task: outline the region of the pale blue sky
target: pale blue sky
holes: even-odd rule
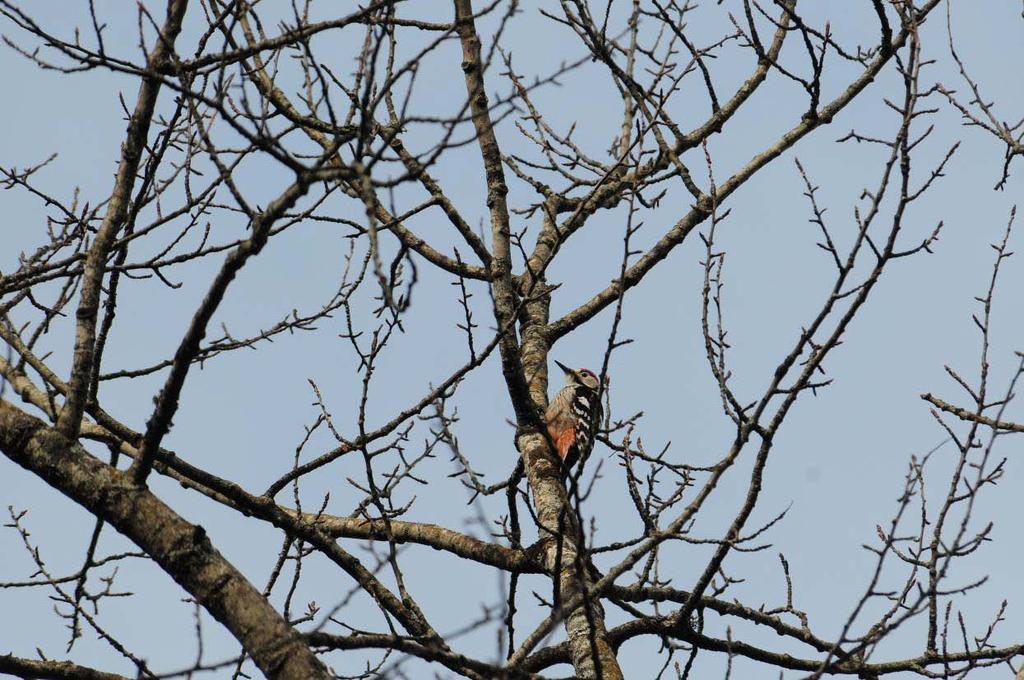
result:
[[[813,630],[830,638],[846,618],[868,580],[874,560],[862,547],[893,512],[909,456],[929,450],[945,438],[918,395],[927,391],[961,403],[964,395],[944,374],[944,363],[973,378],[977,373],[978,335],[970,319],[989,277],[992,249],[1024,187],[1021,161],[1003,192],[993,191],[1003,160],[998,144],[945,111],[916,163],[923,173],[958,139],[964,142],[940,184],[907,218],[907,243],[925,237],[940,218],[947,225],[933,254],[894,263],[827,366],[836,382],[816,398],[801,399],[777,439],[752,527],[792,505],[789,516],[768,535],[772,550],[729,557],[729,572],[748,579],[730,592],[752,606],[781,604],[785,592],[776,552],[788,556],[798,605],[808,611]],[[853,105],[755,177],[728,201],[733,213],[721,226],[719,246],[727,251],[725,306],[736,392],[753,400],[826,293],[832,266],[821,251],[793,159],[798,157],[814,179],[838,240],[847,244],[855,229],[851,210],[864,187],[875,185],[882,158],[879,147],[834,143],[854,126],[866,135],[890,136],[898,121],[880,100],[901,96],[891,66]],[[291,465],[295,445],[315,415],[307,378],[314,377],[346,433],[353,433],[358,387],[341,317],[311,333],[286,336],[255,351],[219,357],[191,374],[167,445],[188,460],[259,492]],[[704,357],[699,321],[702,248],[696,238],[680,247],[626,298],[623,334],[636,340],[615,354],[611,368],[613,416],[645,412],[640,433],[650,450],[671,442],[673,460],[703,464],[717,459],[732,438]],[[6,47],[0,53],[0,79],[10,94],[0,117],[0,165],[24,167],[59,152],[59,158],[36,179],[55,195],[96,203],[109,195],[124,125],[118,96],[134,101],[136,82],[101,71],[69,76],[40,71]],[[347,244],[336,227],[309,223],[285,233],[241,273],[217,319],[241,336],[267,326],[292,309],[313,310],[333,292]],[[370,416],[380,422],[463,362],[466,346],[452,326],[461,314],[448,276],[423,265],[405,333],[389,347],[371,397]],[[989,574],[991,579],[965,601],[964,614],[975,632],[988,624],[1004,597],[1011,602],[998,643],[1020,642],[1024,626],[1019,484],[1024,472],[1020,441],[1005,437],[995,452],[1009,458],[1005,479],[979,502],[976,525],[995,521],[994,540],[954,570],[953,585]],[[105,603],[100,621],[161,672],[187,666],[194,659],[193,613],[181,590],[154,565],[124,564],[116,584],[135,596]],[[106,367],[138,367],[169,355],[214,270],[211,261],[179,271],[187,285],[172,292],[153,279],[122,287],[121,312],[106,355]],[[958,49],[1005,120],[1024,116],[1024,91],[1017,67],[1024,58],[1024,23],[1019,2],[953,3]],[[4,458],[0,462],[0,506],[31,510],[25,520],[54,574],[78,570],[92,525],[91,517]],[[457,629],[498,598],[494,571],[466,568],[431,550],[410,547],[402,557],[410,589],[439,630]],[[509,404],[493,359],[463,383],[457,396],[459,441],[475,467],[496,482],[515,465]],[[220,550],[261,588],[281,543],[277,533],[156,477],[153,488],[187,519],[203,524]],[[536,97],[555,128],[578,123],[576,141],[599,156],[618,132],[621,105],[601,67],[592,63]],[[793,84],[775,79],[709,144],[718,179],[724,178],[797,121],[805,102]],[[600,213],[548,272],[562,286],[553,296],[552,313],[560,316],[617,275],[623,213]],[[44,591],[2,590],[0,599],[0,652],[63,658],[66,634]],[[506,43],[518,72],[532,76],[581,53],[570,34],[542,19],[532,1],[510,25]],[[1014,257],[1003,272],[992,350],[993,390],[1003,390],[1016,350],[1024,349],[1024,268]],[[443,452],[420,471],[432,484],[405,490],[404,500],[417,496],[408,519],[444,523],[479,534]],[[0,272],[41,242],[47,210],[23,191],[0,193],[5,219],[0,236]],[[603,448],[604,477],[586,508],[597,520],[602,543],[627,538],[639,531],[616,461]],[[479,156],[471,146],[451,154],[436,173],[471,225],[486,219]],[[450,43],[418,78],[419,99],[428,110],[450,111],[464,93],[456,45]],[[136,428],[142,428],[163,376],[103,385],[100,396],[109,411]],[[869,42],[877,30],[868,1],[808,2],[809,17],[828,15],[837,40]],[[726,477],[695,528],[695,534],[714,538],[739,507],[746,489],[749,457]],[[342,599],[351,584],[322,560],[311,558],[295,600],[299,611],[311,599],[327,609]],[[361,461],[348,461],[304,485],[308,506],[330,491],[328,511],[346,515],[359,497],[344,477],[360,474]],[[607,312],[556,346],[551,357],[576,365],[598,365],[611,319]],[[923,28],[929,77],[962,90],[946,46],[944,5]],[[138,60],[134,18],[113,1],[97,7],[109,19],[108,50]],[[63,36],[89,23],[83,2],[33,5],[40,23]],[[245,170],[238,180],[249,198],[265,206],[288,178],[268,163]],[[675,185],[659,209],[646,216],[640,243],[650,243],[668,228],[689,204]],[[658,640],[640,637],[624,646],[620,656],[630,678],[653,677]],[[706,549],[673,547],[663,565],[685,589],[706,563]],[[0,535],[0,581],[25,579],[33,569],[11,530]],[[106,670],[131,671],[88,631],[71,658]],[[883,646],[875,661],[918,654],[922,639],[920,619]],[[206,661],[235,655],[237,645],[217,623],[204,616]],[[720,92],[728,92],[752,67],[749,52],[713,64]],[[46,345],[53,366],[66,375],[73,338],[60,321]],[[708,113],[702,88],[678,97],[674,116],[686,127]],[[721,8],[708,1],[690,23],[712,35],[726,29]],[[954,450],[947,445],[933,457],[933,495],[943,488]],[[467,637],[458,648],[486,659],[495,654],[492,634]],[[835,58],[824,96],[834,95],[855,71]],[[800,655],[808,651],[755,630],[748,640]],[[345,612],[357,626],[381,625],[362,601]],[[190,54],[201,13],[192,9],[178,49]],[[346,45],[313,42],[344,74]],[[498,132],[505,151],[527,151],[508,120]],[[327,659],[339,671],[358,669],[362,656],[338,652]],[[532,588],[549,595],[550,585],[526,577],[519,604],[530,611]],[[705,654],[700,667],[713,678],[723,669],[721,655]],[[124,550],[127,542],[106,530],[100,553]],[[476,289],[477,319],[487,328],[487,293]],[[509,201],[520,206],[533,196],[514,184]],[[489,74],[491,91],[508,91],[495,69]],[[535,607],[519,625],[520,635],[540,616]],[[340,214],[362,215],[354,206],[334,199]],[[410,223],[428,238],[435,220]],[[709,631],[724,636],[724,623],[709,616]],[[736,674],[750,678],[751,664],[737,660]],[[309,451],[330,447],[329,438],[317,436]],[[231,233],[238,224],[216,224],[214,233]],[[24,40],[8,21],[0,32]],[[495,519],[504,500],[486,506]],[[1018,403],[1006,415],[1024,419]]]

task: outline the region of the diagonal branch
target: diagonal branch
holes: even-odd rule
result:
[[[34,678],[42,680],[129,680],[126,676],[101,671],[85,666],[66,661],[36,660],[16,657],[10,654],[0,655],[0,674],[9,674],[24,678]]]
[[[257,255],[266,244],[271,226],[309,189],[309,180],[301,176],[252,221],[251,227],[252,235],[229,254],[196,312],[176,352],[170,372],[159,394],[154,411],[147,423],[147,429],[142,442],[141,453],[132,469],[133,477],[138,484],[144,484],[149,473],[163,437],[169,431],[172,418],[177,410],[179,397],[189,370],[200,349],[200,345],[212,316],[221,303],[229,285],[251,256]]]
[[[116,236],[127,217],[132,191],[149,130],[161,84],[158,77],[144,77],[135,108],[130,118],[113,191],[108,203],[106,213],[87,256],[82,277],[82,292],[76,315],[77,322],[73,362],[69,383],[70,390],[58,421],[58,427],[63,436],[73,439],[77,434],[89,391],[89,382],[92,377],[96,337],[96,324],[105,265]],[[147,69],[154,72],[170,60],[173,54],[173,44],[180,31],[188,0],[170,0],[167,9],[167,17],[160,36],[147,60]]]
[[[719,187],[714,199],[720,208],[725,199],[739,188],[759,170],[817,128],[828,124],[866,87],[873,81],[899,48],[904,46],[911,34],[911,28],[904,28],[894,39],[890,50],[882,50],[854,80],[834,99],[812,115],[807,115],[795,126],[781,136],[775,143],[751,159]],[[640,283],[649,271],[668,256],[675,247],[682,243],[695,227],[704,222],[711,214],[710,207],[699,203],[669,229],[662,238],[620,277],[583,304],[549,325],[547,332],[552,343],[586,322],[618,299],[621,289],[628,289]],[[920,25],[940,0],[930,0],[916,12]]]
[[[291,101],[276,85],[267,72],[266,65],[259,52],[251,54],[252,67],[245,62],[248,77],[262,95],[273,105],[274,109],[296,125],[310,139],[326,151],[336,151],[341,145],[315,117],[302,115]],[[429,243],[412,232],[404,224],[389,213],[378,200],[372,203],[373,216],[405,246],[436,266],[456,275],[478,280],[487,280],[490,274],[486,268],[456,261],[432,247]],[[461,218],[455,219],[455,208],[445,197],[442,201],[432,195],[433,199],[449,217],[474,251],[486,264],[488,255],[486,249]],[[259,43],[252,29],[246,11],[238,11],[238,22],[250,48]],[[339,167],[343,165],[340,157],[335,153],[330,161]],[[225,39],[234,45],[235,40],[230,32],[225,32]],[[357,196],[359,192],[353,193],[352,187],[342,184],[349,194]]]
[[[938,398],[929,393],[920,394],[921,399],[929,402],[941,410],[951,414],[963,420],[987,426],[994,430],[1019,433],[1024,433],[1024,425],[1008,421],[1004,421],[983,416],[958,406],[953,405]]]
[[[65,438],[60,432],[0,399],[0,449],[8,458],[30,471],[98,517],[103,519],[135,543],[217,620],[230,630],[269,678],[330,678],[327,671],[296,632],[241,573],[216,550],[201,526],[187,522],[146,489],[137,487],[128,475],[97,460],[80,445]]]
[[[481,564],[492,566],[515,573],[538,573],[542,571],[541,565],[534,561],[526,550],[507,547],[496,543],[489,543],[470,536],[435,524],[395,520],[371,519],[322,515],[318,517],[303,515],[310,522],[316,524],[327,534],[334,537],[357,538],[377,540],[393,540],[397,543],[414,543],[445,551]]]

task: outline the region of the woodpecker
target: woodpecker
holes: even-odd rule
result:
[[[545,419],[549,435],[562,462],[562,474],[564,479],[577,461],[581,466],[592,451],[597,428],[602,418],[602,408],[599,395],[599,380],[593,371],[585,368],[574,370],[557,361],[555,362],[565,374],[566,384],[550,402],[545,415]]]

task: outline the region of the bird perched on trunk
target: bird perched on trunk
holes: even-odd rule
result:
[[[602,409],[599,393],[599,380],[592,370],[584,368],[574,370],[557,361],[555,362],[565,374],[566,384],[550,402],[545,415],[547,430],[562,464],[563,479],[577,462],[582,465],[592,450],[597,429],[602,418]]]

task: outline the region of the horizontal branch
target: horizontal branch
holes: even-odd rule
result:
[[[336,538],[358,538],[374,540],[392,540],[397,543],[413,543],[449,552],[460,557],[508,571],[522,573],[542,573],[541,565],[529,556],[527,550],[510,548],[496,543],[490,543],[435,524],[392,520],[387,521],[325,515],[303,514],[305,519],[316,524],[329,535]]]
[[[129,680],[126,676],[101,671],[67,661],[33,660],[16,657],[10,654],[0,655],[0,675],[14,675],[21,678],[31,678],[43,680]]]
[[[916,657],[877,663],[866,663],[858,656],[827,662],[796,657],[784,652],[774,652],[737,640],[725,640],[709,637],[678,625],[673,616],[637,618],[608,631],[609,640],[617,648],[630,639],[644,635],[670,636],[687,642],[703,650],[720,652],[769,664],[777,668],[809,672],[824,672],[833,675],[847,675],[872,678],[894,673],[907,672],[922,674],[930,666],[947,666],[951,664],[973,664],[1006,660],[1024,654],[1024,644],[953,653],[926,653]],[[557,664],[569,662],[569,647],[564,642],[531,655],[524,666],[534,672]]]
[[[821,652],[826,652],[833,649],[835,645],[812,634],[810,630],[784,623],[779,617],[742,604],[737,601],[728,601],[702,595],[697,608],[710,610],[724,616],[733,616],[755,624],[770,627],[780,636],[786,636],[804,643]],[[690,599],[691,595],[688,591],[666,587],[648,586],[622,586],[612,585],[608,590],[608,596],[615,599],[634,603],[673,602],[684,604]]]
[[[993,429],[1009,432],[1024,433],[1024,424],[1020,424],[1008,421],[1003,421],[986,417],[948,403],[936,397],[929,393],[925,393],[920,395],[923,400],[927,401],[943,411],[951,414],[963,420],[978,423],[992,428]]]
[[[419,641],[405,637],[381,633],[358,633],[350,635],[337,635],[319,631],[307,634],[307,640],[314,646],[337,650],[373,649],[396,650],[424,660],[437,662],[458,673],[473,678],[487,678],[502,677],[500,669],[494,666],[452,651],[426,645]],[[526,679],[537,677],[533,674],[523,672],[511,677]]]

